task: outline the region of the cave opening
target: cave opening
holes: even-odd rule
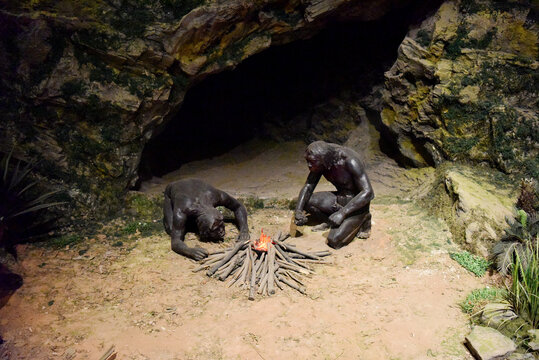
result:
[[[307,142],[314,140],[309,130],[315,126],[310,117],[319,105],[340,97],[355,102],[371,93],[373,86],[383,83],[384,73],[396,60],[398,47],[411,26],[423,20],[437,5],[433,3],[414,4],[389,13],[377,21],[343,23],[331,26],[308,40],[300,40],[284,45],[274,47],[248,58],[234,69],[208,77],[188,90],[181,108],[162,130],[147,143],[142,154],[138,173],[141,180],[163,176],[191,162],[218,156],[254,138],[261,137],[278,141],[299,140]],[[390,156],[395,156],[395,143],[383,133],[380,139],[380,149]],[[376,111],[367,111],[378,130]]]

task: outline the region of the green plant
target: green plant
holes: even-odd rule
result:
[[[494,301],[498,299],[504,299],[507,295],[507,291],[501,288],[497,288],[485,287],[486,288],[477,289],[473,290],[466,298],[466,299],[459,304],[463,312],[470,314],[474,314],[478,312],[484,305],[490,302]]]
[[[474,274],[478,277],[482,277],[490,265],[490,262],[478,256],[472,254],[466,251],[458,253],[450,253],[450,258],[458,262],[462,267]]]
[[[539,242],[535,241],[535,244],[528,244],[527,251],[523,252],[522,256],[518,253],[515,254],[512,270],[512,278],[511,287],[508,293],[508,299],[516,313],[531,324],[533,328],[539,327]]]
[[[251,196],[244,199],[240,199],[240,202],[242,202],[246,208],[249,213],[251,213],[259,209],[263,209],[265,207],[265,203],[264,200],[257,197],[256,197]]]
[[[510,226],[505,232],[500,241],[493,246],[491,253],[491,259],[495,264],[498,271],[504,275],[506,275],[511,272],[511,268],[514,262],[514,258],[517,253],[523,262],[528,257],[524,254],[537,236],[539,232],[539,218],[536,216],[528,218],[520,215],[514,220],[506,219]]]
[[[135,221],[128,224],[123,228],[121,232],[126,235],[130,235],[134,234],[138,231],[142,236],[149,236],[157,232],[162,230],[162,224],[159,222],[155,222],[157,223],[151,222]]]
[[[419,44],[424,47],[428,47],[430,44],[431,40],[431,36],[428,31],[424,29],[420,29],[417,34],[417,38],[416,39]]]
[[[62,202],[47,202],[51,197],[59,191],[53,191],[42,193],[35,190],[39,181],[30,180],[30,175],[34,167],[33,163],[28,163],[24,166],[20,160],[15,166],[11,163],[12,151],[4,156],[0,163],[0,246],[9,249],[18,242],[39,235],[40,228],[46,223],[38,218],[40,210],[64,203]]]

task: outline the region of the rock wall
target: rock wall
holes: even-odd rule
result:
[[[537,178],[539,173],[538,65],[538,30],[536,21],[538,10],[525,1],[463,0],[445,2],[433,16],[425,20],[419,28],[410,31],[399,48],[397,61],[386,74],[381,116],[384,125],[394,137],[400,152],[408,164],[415,166],[437,165],[446,160],[462,160],[489,164],[507,173],[525,175]]]
[[[0,151],[9,152],[13,147],[15,156],[20,159],[39,161],[38,171],[49,181],[66,190],[67,199],[74,208],[100,215],[119,208],[124,191],[136,180],[136,171],[144,144],[151,138],[156,128],[166,123],[179,107],[188,88],[205,77],[235,66],[244,59],[271,46],[310,37],[333,21],[375,20],[389,11],[411,3],[409,0],[359,1],[333,0],[231,0],[227,1],[183,0],[62,0],[6,0],[0,4],[0,30],[3,35],[0,41],[0,105],[4,111],[0,127]]]

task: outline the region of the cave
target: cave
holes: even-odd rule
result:
[[[370,93],[374,85],[383,83],[385,71],[389,69],[397,57],[397,49],[410,27],[420,22],[438,4],[431,3],[409,6],[389,13],[377,21],[340,23],[329,27],[310,39],[297,41],[268,49],[247,59],[232,70],[213,75],[194,85],[188,90],[180,109],[162,128],[157,130],[143,150],[139,167],[139,178],[143,181],[154,177],[160,177],[177,169],[186,163],[218,156],[251,139],[263,137],[278,141],[301,140],[307,143],[313,140],[308,133],[312,125],[308,116],[316,106],[336,97],[345,97],[359,100]],[[388,133],[381,133],[380,148],[390,156],[396,156],[394,141]],[[368,111],[369,117],[380,131],[378,114],[374,111]]]

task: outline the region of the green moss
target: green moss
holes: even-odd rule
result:
[[[161,219],[163,215],[162,211],[163,205],[161,196],[155,197],[150,197],[144,194],[136,193],[130,193],[126,198],[126,209],[131,212],[135,215],[137,219],[142,219],[146,221]]]
[[[135,221],[128,224],[122,229],[122,233],[126,235],[131,235],[139,232],[142,237],[150,236],[154,234],[159,233],[163,230],[163,225],[159,222],[149,222]]]
[[[466,13],[471,14],[476,13],[480,11],[482,11],[486,9],[485,5],[481,3],[479,3],[475,0],[461,0],[459,8],[460,8],[460,11]]]
[[[247,210],[250,214],[254,212],[259,209],[263,209],[265,207],[265,203],[263,199],[258,198],[258,197],[251,196],[249,197],[238,200],[243,203]]]
[[[64,30],[53,28],[51,28],[51,34],[47,41],[50,44],[51,48],[44,62],[33,67],[30,74],[30,81],[29,86],[33,86],[37,85],[53,71],[61,58],[67,45],[67,40],[70,36]]]
[[[79,60],[79,58],[86,50],[86,48],[95,49],[106,51],[110,49],[116,50],[120,48],[122,41],[118,35],[104,31],[105,30],[95,26],[77,30],[77,31],[72,37],[74,44],[80,46],[76,46],[75,54]]]
[[[67,246],[72,246],[81,243],[84,239],[82,235],[78,234],[68,234],[55,238],[51,239],[45,242],[41,243],[42,246],[49,247],[56,249],[62,249],[66,247]]]
[[[479,141],[478,137],[474,136],[469,137],[447,137],[443,144],[444,150],[453,160],[460,159],[464,159],[468,157],[470,151]]]
[[[78,80],[70,80],[66,82],[62,85],[60,90],[62,93],[64,98],[67,99],[71,98],[72,96],[83,95],[86,89],[86,87],[83,81],[76,79]]]
[[[172,13],[175,19],[180,19],[194,8],[202,6],[205,2],[205,0],[160,0],[162,5],[165,10]]]
[[[450,59],[454,60],[462,54],[462,49],[465,48],[486,49],[490,45],[496,34],[498,30],[494,29],[488,31],[480,40],[474,39],[469,39],[468,36],[469,31],[464,24],[460,24],[457,29],[456,36],[451,43],[448,44],[445,49],[445,56]]]
[[[460,24],[457,30],[455,39],[445,47],[445,54],[447,58],[454,60],[461,55],[462,48],[466,47],[467,43],[467,39],[468,31],[464,25]]]
[[[432,36],[431,35],[427,30],[423,29],[422,29],[418,31],[416,40],[420,45],[424,47],[428,47],[430,44]]]
[[[470,39],[470,46],[477,49],[485,49],[489,46],[497,32],[497,29],[493,29],[489,31],[479,40],[474,39]]]

